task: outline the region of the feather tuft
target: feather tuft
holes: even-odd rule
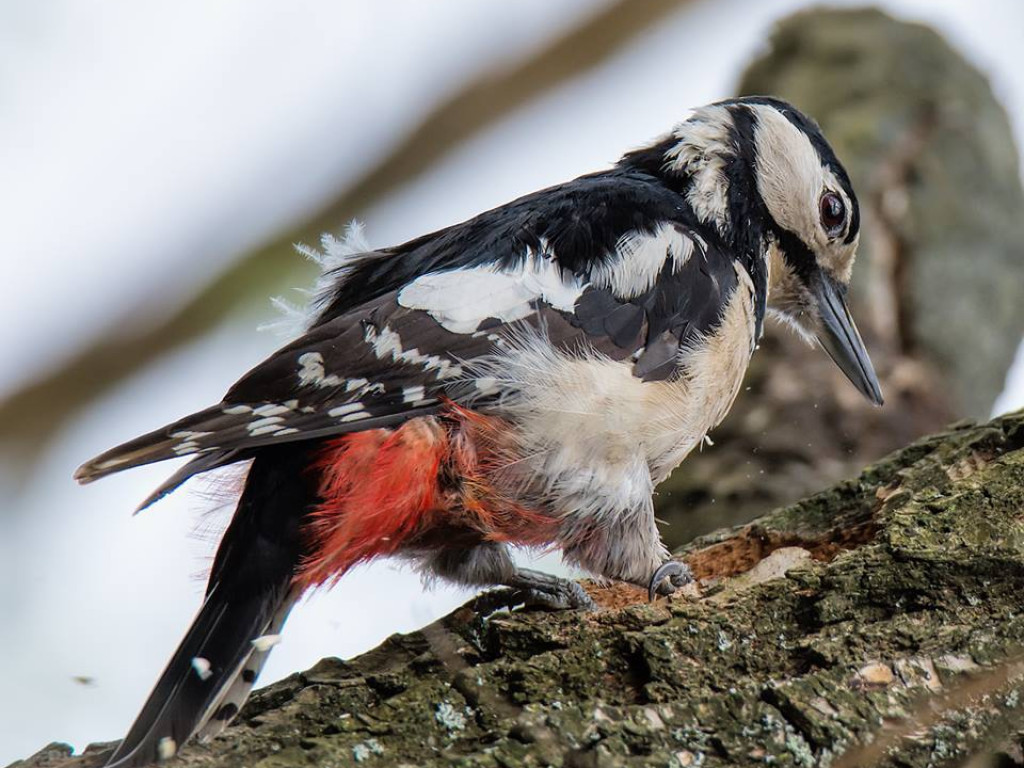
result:
[[[300,304],[280,296],[271,297],[271,303],[279,314],[278,318],[259,326],[259,331],[269,331],[286,338],[294,338],[310,328],[313,321],[340,283],[344,281],[353,268],[362,260],[376,255],[369,243],[365,233],[365,224],[355,219],[345,227],[343,236],[339,238],[328,232],[321,236],[319,249],[303,243],[297,243],[293,246],[297,252],[317,265],[321,271],[312,290],[294,289],[300,293],[307,295],[306,301]]]

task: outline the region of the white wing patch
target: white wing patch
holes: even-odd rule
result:
[[[346,379],[334,374],[327,374],[322,354],[318,352],[306,352],[298,357],[299,366],[297,373],[300,385],[329,389],[336,388],[354,396],[361,396],[373,393],[382,393],[385,387],[379,383],[371,383],[368,379],[360,377]],[[275,416],[297,407],[298,400],[288,401],[282,405],[272,404],[261,406],[253,410],[254,415],[262,417]],[[225,409],[226,413],[233,412]]]
[[[409,386],[403,388],[403,402],[408,404],[423,400],[425,396],[425,388],[421,385],[417,386]]]
[[[300,385],[306,386],[310,385],[325,388],[338,387],[342,382],[341,378],[334,374],[326,375],[323,356],[318,352],[307,352],[298,357],[299,366],[298,375]]]
[[[338,406],[333,408],[328,411],[328,416],[335,418],[341,418],[352,413],[358,412],[363,410],[363,404],[357,401]]]
[[[191,666],[201,681],[206,681],[213,675],[212,666],[208,659],[199,656],[191,658]]]
[[[398,295],[398,303],[403,307],[425,311],[446,329],[454,333],[468,334],[476,331],[482,321],[492,317],[507,324],[528,316],[535,310],[531,303],[540,300],[561,311],[571,312],[587,284],[564,273],[553,260],[543,254],[530,251],[520,265],[512,269],[502,270],[490,265],[471,268],[463,268],[429,274],[419,277],[401,290]]]
[[[279,416],[273,416],[252,421],[246,427],[251,436],[257,436],[276,433],[282,428],[283,417]]]
[[[173,447],[174,452],[179,455],[190,453],[198,449],[200,444],[199,441],[204,438],[214,433],[206,431],[182,430],[170,434],[169,437],[180,442]]]
[[[616,255],[607,262],[595,268],[590,275],[595,286],[610,289],[619,299],[631,299],[641,295],[652,288],[666,264],[671,260],[674,270],[682,268],[694,252],[695,242],[678,227],[670,223],[661,223],[652,235],[632,230],[620,237],[616,247]]]

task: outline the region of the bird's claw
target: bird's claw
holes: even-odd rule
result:
[[[521,592],[524,604],[529,607],[536,607],[554,610],[572,610],[581,609],[591,611],[598,609],[595,602],[578,583],[571,581],[566,581],[563,588],[550,591],[538,589],[528,589]]]
[[[480,598],[487,597],[485,604],[493,609],[523,605],[554,610],[572,610],[577,609],[596,610],[597,606],[583,587],[577,582],[528,569],[518,569],[514,577],[506,583],[509,588],[485,593]]]
[[[687,564],[673,560],[668,560],[656,569],[648,584],[648,592],[649,600],[653,602],[658,595],[667,596],[673,594],[677,589],[690,583],[694,580],[693,572]]]

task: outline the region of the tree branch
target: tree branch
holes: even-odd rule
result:
[[[257,692],[236,723],[210,744],[190,747],[168,767],[265,765],[474,766],[820,765],[846,754],[836,765],[954,766],[978,749],[1000,747],[1013,734],[1023,692],[1024,602],[1020,587],[1024,574],[1024,411],[981,425],[963,424],[915,443],[868,468],[859,477],[749,524],[699,539],[682,552],[700,578],[699,589],[650,605],[633,586],[588,587],[603,608],[595,613],[520,611],[483,614],[472,603],[419,632],[392,637],[375,650],[349,662],[332,659]],[[79,761],[31,759],[17,768],[98,764],[104,749],[96,748]]]

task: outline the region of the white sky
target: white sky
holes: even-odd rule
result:
[[[172,304],[182,292],[358,174],[435,102],[484,67],[537,46],[596,2],[392,2],[386,19],[377,6],[306,1],[282,5],[265,0],[182,1],[157,3],[0,0],[0,269],[0,357],[0,393],[56,361],[101,329],[138,295]],[[0,537],[1,681],[18,695],[0,697],[0,765],[60,738],[77,745],[120,737],[199,605],[202,583],[195,578],[211,545],[192,536],[204,501],[182,492],[133,519],[130,510],[171,470],[164,466],[145,468],[81,489],[69,479],[74,466],[98,451],[216,400],[236,377],[279,344],[279,340],[252,330],[264,317],[242,317],[135,377],[81,417],[42,462]],[[773,19],[803,4],[797,0],[724,0],[696,5],[593,73],[512,116],[366,216],[371,243],[386,245],[450,223],[527,191],[605,166],[626,150],[667,129],[690,107],[729,95],[742,66],[762,43]],[[423,593],[416,576],[383,564],[361,570],[296,610],[261,682],[307,667],[324,655],[352,656],[396,631],[412,630],[462,602],[466,593],[448,589]],[[1020,50],[1024,3],[891,0],[881,5],[937,25],[987,72],[1014,118],[1019,144],[1024,136],[1024,64]],[[1024,406],[1024,361],[1018,361],[1016,377],[998,407]],[[95,679],[88,687],[72,681],[81,674]]]

